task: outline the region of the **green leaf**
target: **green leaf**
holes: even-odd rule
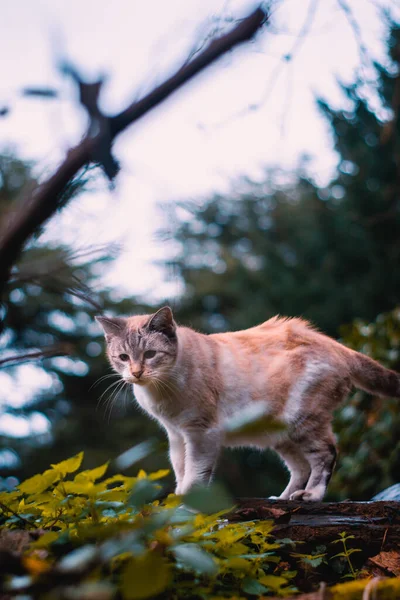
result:
[[[131,494],[129,498],[129,503],[131,506],[140,507],[154,500],[158,495],[161,488],[147,479],[139,479],[136,483]]]
[[[147,598],[151,598],[160,594],[168,587],[170,580],[170,569],[165,559],[159,554],[150,551],[142,556],[133,558],[126,563],[122,572],[121,579],[121,590],[124,600],[138,600]]]
[[[238,435],[257,434],[285,431],[286,426],[283,422],[276,419],[271,415],[267,413],[267,407],[262,403],[253,404],[226,420],[223,425],[226,439],[236,438]]]
[[[83,459],[84,454],[83,451],[68,459],[56,464],[51,465],[53,469],[63,477],[68,473],[72,473],[79,469]]]
[[[177,560],[186,567],[201,574],[206,574],[211,576],[216,574],[218,568],[216,563],[212,556],[203,550],[198,545],[186,543],[176,546],[171,549]]]
[[[259,596],[263,594],[268,591],[267,588],[256,580],[251,578],[245,578],[242,584],[242,590],[246,593],[250,595],[255,595]]]
[[[124,452],[115,459],[115,465],[117,469],[125,470],[130,467],[137,462],[145,458],[151,454],[156,451],[159,446],[159,442],[156,440],[148,440],[138,444]]]
[[[186,506],[206,514],[214,514],[226,510],[232,509],[235,503],[231,496],[230,496],[222,485],[217,483],[213,483],[209,486],[194,486],[184,497],[184,502]]]

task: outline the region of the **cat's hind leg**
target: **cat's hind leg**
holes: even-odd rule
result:
[[[311,467],[311,475],[304,489],[297,490],[290,495],[290,500],[318,501],[322,501],[332,474],[336,461],[337,454],[334,437],[330,428],[318,437],[311,438],[302,441],[301,446],[304,455]]]
[[[290,440],[280,443],[274,447],[275,451],[278,453],[285,463],[290,473],[290,479],[287,486],[278,498],[284,500],[289,499],[296,491],[305,489],[309,479],[311,471],[310,465],[299,446]]]

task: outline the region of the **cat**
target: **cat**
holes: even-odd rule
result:
[[[205,335],[187,327],[177,326],[170,307],[164,307],[153,314],[128,317],[95,317],[105,332],[108,356],[112,366],[126,382],[132,383],[135,397],[140,406],[161,424],[168,436],[170,457],[176,480],[176,494],[185,494],[196,484],[208,484],[213,476],[221,446],[252,446],[262,448],[271,447],[281,456],[290,473],[290,480],[279,499],[322,501],[336,461],[336,446],[331,424],[332,412],[349,393],[353,385],[371,393],[400,398],[400,375],[382,366],[371,358],[350,349],[318,331],[306,321],[299,318],[274,317],[260,325],[241,331]],[[286,425],[283,431],[231,436],[227,439],[224,423],[256,403],[265,408],[265,413]]]

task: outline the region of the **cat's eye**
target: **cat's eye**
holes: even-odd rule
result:
[[[119,359],[124,362],[127,362],[129,359],[129,355],[123,353],[119,355]]]
[[[156,354],[156,351],[154,350],[148,350],[144,352],[144,358],[147,359],[153,358]]]

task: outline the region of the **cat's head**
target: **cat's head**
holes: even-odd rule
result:
[[[96,317],[97,322],[101,325],[104,331],[107,344],[107,353],[112,366],[127,382],[143,385],[165,379],[176,360],[178,347],[176,327],[170,307],[165,307],[150,315],[140,315],[126,318],[120,317]]]

